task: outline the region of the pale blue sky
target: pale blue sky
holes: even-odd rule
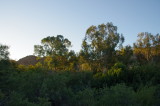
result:
[[[140,32],[149,32],[155,34],[160,32],[160,0],[0,0],[0,43],[5,44],[10,46],[10,57],[17,60],[18,59],[28,55],[32,55],[34,51],[34,44],[40,44],[41,39],[48,36],[55,36],[59,34],[63,35],[64,37],[69,39],[72,43],[73,47],[71,48],[77,52],[81,49],[81,42],[85,35],[85,32],[88,27],[92,25],[96,25],[104,23],[111,22],[118,27],[118,32],[123,34],[125,37],[125,41],[124,45],[130,44],[131,46],[135,42],[137,38],[137,34]]]

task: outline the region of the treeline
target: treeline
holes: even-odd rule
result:
[[[123,35],[117,32],[117,27],[110,23],[95,26],[92,26],[87,29],[86,34],[82,42],[82,48],[79,53],[75,53],[73,50],[69,50],[69,47],[71,47],[71,42],[66,38],[61,35],[54,36],[45,38],[41,40],[41,45],[35,45],[34,48],[35,55],[39,57],[36,59],[40,61],[35,65],[31,65],[27,66],[18,64],[14,61],[9,59],[8,46],[4,45],[0,45],[0,106],[23,106],[21,105],[30,106],[98,106],[113,106],[117,105],[124,106],[160,106],[160,34],[154,35],[146,32],[144,33],[139,33],[137,41],[131,46],[122,46],[125,40]]]
[[[159,65],[160,61],[160,36],[159,34],[155,35],[150,34],[152,33],[145,32],[140,33],[139,32],[137,41],[133,44],[133,47],[129,46],[130,45],[125,46],[121,45],[123,44],[125,40],[123,35],[118,33],[117,31],[117,27],[115,26],[111,23],[106,23],[108,24],[103,24],[96,26],[92,26],[87,29],[86,34],[82,42],[82,48],[79,53],[75,53],[75,52],[71,50],[69,52],[69,47],[71,47],[71,43],[68,39],[63,37],[62,35],[57,35],[55,38],[54,36],[50,37],[50,36],[45,38],[41,40],[41,45],[35,45],[34,48],[35,55],[39,57],[39,59],[44,60],[39,63],[39,65],[40,65],[51,70],[62,70],[81,71],[85,70],[86,71],[101,72],[105,72],[113,67],[114,65],[115,64],[120,62],[128,67],[131,67],[136,64],[138,65],[153,64]]]

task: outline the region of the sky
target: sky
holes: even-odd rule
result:
[[[141,32],[148,32],[154,34],[160,33],[160,0],[0,0],[0,43],[7,45],[11,48],[9,50],[11,59],[17,60],[28,55],[33,55],[34,51],[34,45],[41,44],[41,39],[42,39],[48,36],[53,36],[62,35],[67,38],[72,42],[72,47],[71,49],[77,52],[81,49],[81,44],[83,39],[85,35],[86,30],[92,25],[98,25],[104,23],[111,22],[118,27],[118,33],[122,33],[125,38],[125,42],[124,45],[132,45],[137,39],[137,34]]]

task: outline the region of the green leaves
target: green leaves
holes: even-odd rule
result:
[[[160,58],[159,52],[160,54],[160,36],[159,34],[155,35],[150,34],[152,33],[145,32],[140,33],[138,35],[138,39],[136,43],[134,43],[134,53],[136,56],[138,61],[142,64],[146,63],[147,62],[151,62],[151,63],[155,62],[155,63],[160,61],[159,56]],[[154,59],[157,58],[159,59]]]
[[[95,68],[98,70],[98,68],[100,68],[102,69],[110,67],[110,64],[113,64],[115,59],[115,51],[116,47],[121,47],[123,42],[124,42],[124,37],[118,33],[117,32],[117,27],[115,26],[111,23],[106,23],[108,24],[103,24],[96,26],[92,26],[87,29],[85,38],[84,39],[82,43],[82,49],[80,54],[83,58],[85,60],[91,64],[94,63],[100,63],[99,67]]]
[[[107,87],[101,90],[101,92],[102,96],[100,98],[99,105],[108,106],[118,106],[116,105],[121,106],[127,106],[134,105],[136,104],[134,100],[134,93],[135,93],[132,89],[128,87],[123,84],[118,84],[115,86],[113,86],[110,88]]]
[[[61,56],[65,55],[68,51],[68,48],[71,47],[71,42],[67,39],[65,38],[61,35],[57,35],[56,37],[52,36],[53,37],[48,36],[48,37],[42,39],[41,41],[41,45],[35,45],[34,48],[35,55],[42,56],[40,57],[49,56],[59,55]]]
[[[52,36],[53,37],[48,36],[48,37],[42,39],[41,41],[41,45],[35,45],[34,47],[34,51],[35,53],[34,54],[40,57],[43,57],[43,60],[42,58],[44,65],[43,63],[44,67],[45,67],[51,70],[63,70],[70,69],[68,68],[70,63],[68,63],[69,59],[68,60],[69,55],[69,51],[68,48],[71,47],[71,42],[66,38],[65,38],[61,35],[57,35],[56,37]]]
[[[8,51],[9,47],[5,45],[0,44],[0,60],[4,60],[2,59],[6,60],[10,58],[7,56],[9,56],[9,52]]]

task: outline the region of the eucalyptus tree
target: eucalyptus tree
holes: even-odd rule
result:
[[[66,54],[68,52],[68,48],[71,47],[71,42],[66,38],[65,38],[61,35],[57,35],[56,37],[52,36],[53,37],[48,36],[48,37],[42,39],[41,41],[41,45],[35,45],[34,48],[35,55],[43,57],[46,56],[61,55],[61,56]]]
[[[54,66],[54,70],[62,69],[63,70],[67,63],[67,56],[69,52],[69,47],[71,47],[71,42],[66,38],[65,38],[61,35],[57,35],[56,37],[52,36],[53,37],[48,36],[48,37],[42,39],[41,41],[41,45],[35,45],[34,48],[34,54],[40,57],[45,57],[45,62],[47,63],[48,67],[53,68]]]
[[[9,47],[6,45],[4,45],[0,44],[0,60],[8,60],[9,58],[9,50],[8,52]]]
[[[138,38],[136,42],[135,44],[134,42],[134,53],[137,57],[137,58],[139,61],[145,63],[143,62],[148,62],[152,61],[152,63],[154,58],[156,58],[154,57],[159,58],[160,54],[160,35],[158,34],[154,35],[150,33],[146,32],[143,32],[138,34]]]
[[[111,23],[106,23],[108,24],[103,24],[96,26],[91,26],[87,29],[85,37],[82,43],[82,49],[80,53],[86,61],[90,62],[88,63],[95,69],[96,67],[98,71],[99,70],[106,69],[111,67],[115,61],[115,50],[122,46],[124,39],[123,35],[118,33],[117,30],[117,26],[115,26]]]

